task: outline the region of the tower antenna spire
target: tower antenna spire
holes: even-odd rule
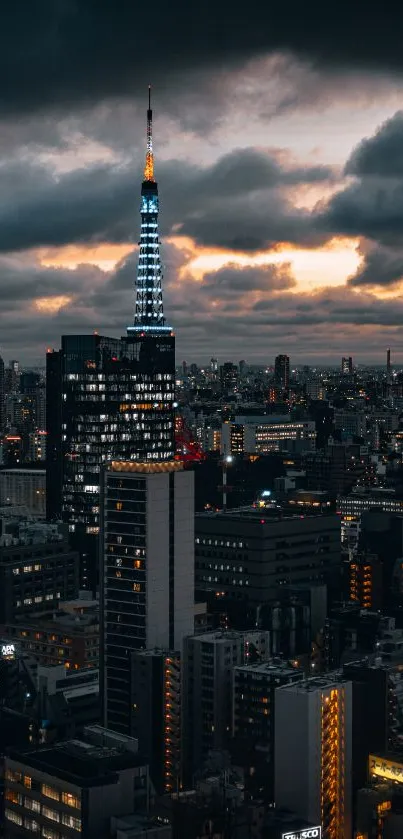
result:
[[[151,84],[148,87],[148,99],[147,122],[147,137],[146,160],[144,171],[144,181],[154,182],[154,166],[152,142],[152,120],[151,97]]]

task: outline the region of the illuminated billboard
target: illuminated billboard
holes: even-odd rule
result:
[[[371,777],[376,777],[384,780],[395,781],[393,782],[403,783],[403,762],[384,758],[379,756],[371,755],[369,757],[369,773]]]
[[[282,839],[322,839],[322,829],[320,825],[315,827],[310,827],[302,829],[295,831],[287,832],[282,834]]]
[[[0,639],[0,659],[10,661],[15,660],[18,651],[17,646],[14,642],[5,641]]]

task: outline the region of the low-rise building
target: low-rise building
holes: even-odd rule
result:
[[[146,800],[148,784],[148,770],[137,750],[137,743],[134,739],[116,734],[99,726],[92,726],[85,729],[81,739],[71,740],[33,750],[22,751],[10,750],[5,759],[5,804],[4,827],[6,839],[15,839],[32,833],[47,839],[58,839],[63,836],[91,839],[100,839],[109,835],[111,818],[127,815],[134,811],[137,795]]]

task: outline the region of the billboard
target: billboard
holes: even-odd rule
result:
[[[18,653],[18,645],[13,642],[8,641],[0,640],[0,660],[14,661]]]
[[[287,832],[282,834],[282,839],[322,839],[322,829],[320,825],[315,827],[309,827],[295,831]]]

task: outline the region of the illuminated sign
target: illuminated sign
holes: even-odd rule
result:
[[[322,829],[320,825],[315,827],[302,829],[302,830],[284,833],[282,835],[282,839],[322,839]]]
[[[1,647],[1,655],[3,658],[10,659],[14,659],[16,651],[15,646],[15,645],[11,643],[9,644],[2,644]]]
[[[388,759],[372,755],[369,755],[369,772],[370,776],[401,783],[403,783],[403,762]]]

